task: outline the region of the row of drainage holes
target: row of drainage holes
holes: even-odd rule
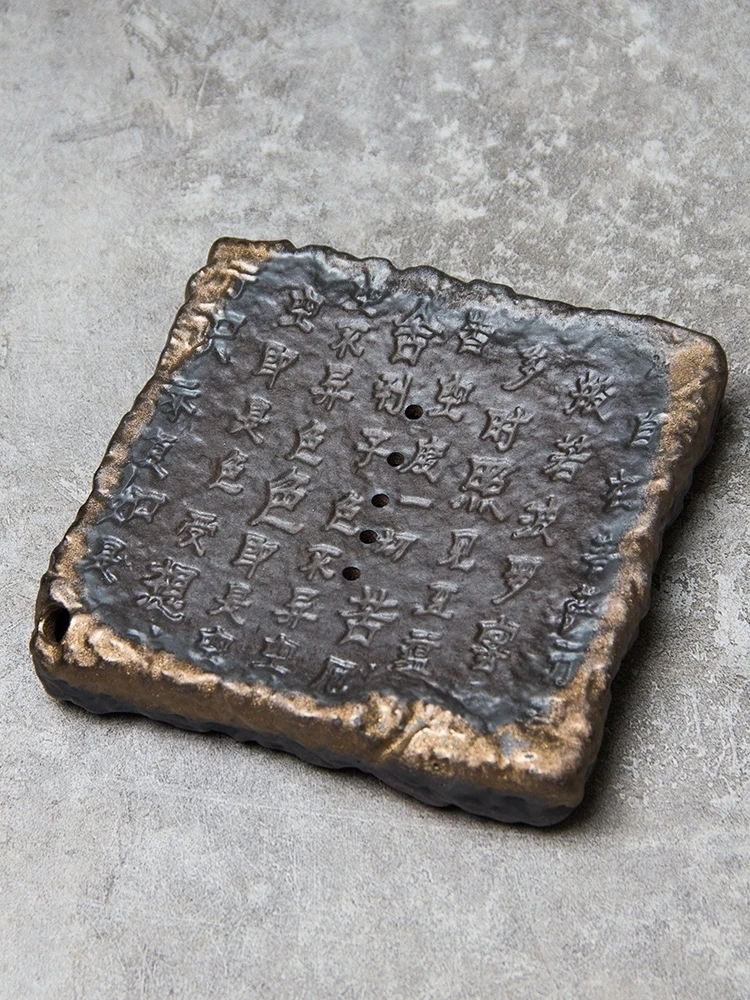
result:
[[[419,419],[423,414],[423,408],[417,404],[410,404],[404,411],[406,417],[411,420]],[[342,569],[342,576],[349,581],[357,580],[361,574],[360,569],[351,565]],[[364,544],[371,544],[377,541],[377,533],[369,528],[360,532],[359,539]],[[394,468],[400,465],[406,460],[402,452],[392,452],[387,457],[386,462]],[[371,501],[374,506],[380,508],[384,507],[390,502],[387,494],[380,493],[374,495]]]
[[[366,529],[360,532],[359,537],[360,541],[364,544],[371,544],[377,541],[378,537],[377,533],[371,529]],[[359,568],[352,566],[347,566],[342,571],[342,576],[349,581],[357,580],[361,574]],[[371,501],[374,506],[380,508],[385,507],[389,502],[389,498],[387,494],[379,493],[373,496]]]

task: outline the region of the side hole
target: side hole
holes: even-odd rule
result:
[[[62,605],[55,604],[51,606],[46,615],[43,624],[43,633],[48,640],[57,643],[62,642],[68,630],[71,620],[71,615],[68,609]]]
[[[342,569],[342,575],[346,580],[351,581],[356,580],[361,576],[360,571],[357,567],[349,566]]]
[[[360,541],[366,544],[371,544],[377,541],[378,537],[376,532],[369,529],[367,529],[360,532],[359,537]]]
[[[399,466],[405,461],[405,457],[402,453],[398,452],[393,452],[388,455],[386,460],[389,465],[394,467]]]
[[[389,497],[385,494],[381,493],[373,496],[371,501],[374,506],[380,508],[387,506],[389,502]]]
[[[417,404],[411,404],[406,407],[404,413],[408,420],[415,420],[421,418],[423,415],[423,408]]]

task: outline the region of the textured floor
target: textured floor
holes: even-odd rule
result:
[[[500,2],[294,0],[46,3],[0,0],[0,556],[3,617],[0,621],[0,995],[1,999],[252,998],[596,1000],[741,1000],[749,995],[748,773],[750,437],[748,239],[750,231],[750,10],[740,2]],[[511,828],[421,806],[362,776],[322,772],[283,755],[128,718],[95,718],[49,699],[35,678],[26,649],[39,575],[83,498],[110,434],[152,369],[190,274],[220,234],[328,243],[356,255],[383,254],[402,266],[428,262],[460,276],[502,280],[529,294],[660,316],[718,336],[730,356],[730,385],[717,444],[665,545],[651,612],[617,682],[605,745],[584,806],[566,826],[546,831]]]

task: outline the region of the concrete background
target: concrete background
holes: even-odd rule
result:
[[[750,995],[748,879],[749,463],[748,235],[750,231],[750,9],[744,2],[449,0],[252,0],[79,0],[0,0],[0,550],[3,617],[0,621],[0,997],[26,998],[459,998],[740,1000]],[[129,718],[94,718],[45,696],[26,653],[38,577],[85,496],[111,433],[153,367],[189,277],[221,234],[327,243],[357,255],[382,254],[402,265],[429,263],[461,276],[502,280],[527,293],[663,317],[716,335],[728,350],[731,378],[720,436],[664,549],[651,612],[617,682],[606,742],[585,804],[570,823],[546,832],[507,827],[415,804],[365,777],[319,771],[287,756]]]

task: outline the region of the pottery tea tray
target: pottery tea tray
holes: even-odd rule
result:
[[[195,730],[216,730],[333,767],[355,766],[433,805],[451,804],[498,819],[544,825],[564,819],[579,801],[601,740],[611,681],[648,605],[651,575],[666,524],[677,514],[695,466],[707,449],[727,376],[720,345],[706,336],[649,318],[590,311],[519,296],[506,287],[481,281],[465,283],[426,267],[399,271],[382,259],[358,260],[325,248],[223,239],[213,246],[207,267],[193,278],[154,374],[120,424],[95,478],[93,491],[54,554],[41,586],[31,652],[46,690],[95,712],[132,711]]]

